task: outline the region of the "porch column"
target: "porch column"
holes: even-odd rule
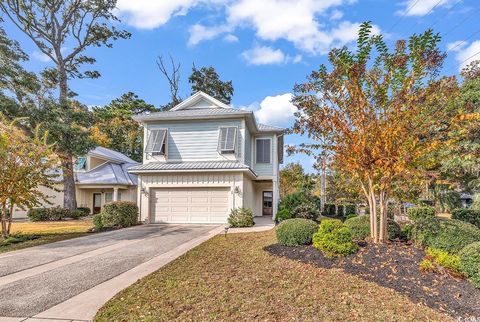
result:
[[[114,187],[113,189],[114,189],[113,195],[113,199],[114,203],[116,201],[118,201],[118,187]]]
[[[276,179],[272,180],[272,192],[273,196],[272,201],[273,205],[272,206],[272,220],[275,219],[277,211],[278,205],[278,201],[279,197],[278,192],[278,185]]]

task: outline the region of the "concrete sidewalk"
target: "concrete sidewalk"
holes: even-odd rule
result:
[[[224,226],[160,225],[148,225],[131,230],[116,231],[125,237],[116,236],[114,244],[98,235],[87,236],[100,238],[95,242],[82,240],[59,245],[67,250],[69,245],[76,250],[66,251],[69,255],[53,260],[47,255],[44,262],[37,265],[31,265],[42,261],[38,259],[27,261],[26,268],[22,270],[10,268],[4,262],[8,257],[8,263],[17,262],[24,256],[29,256],[33,251],[39,255],[46,250],[41,248],[36,252],[31,248],[29,252],[16,252],[0,257],[0,261],[11,273],[0,278],[0,311],[4,317],[0,317],[0,322],[17,321],[90,321],[102,305],[120,291],[141,278],[151,273],[205,241],[224,231]],[[79,251],[78,244],[83,244],[83,251]],[[136,230],[144,230],[139,234]],[[92,243],[98,246],[92,248]],[[54,251],[54,257],[59,255]]]

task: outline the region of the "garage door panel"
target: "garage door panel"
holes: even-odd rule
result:
[[[151,201],[152,220],[155,222],[174,223],[226,223],[228,217],[230,198],[230,192],[229,188],[158,188],[151,191],[152,198]]]

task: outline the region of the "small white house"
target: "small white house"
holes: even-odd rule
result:
[[[119,152],[102,147],[97,147],[89,152],[84,156],[77,158],[74,170],[76,191],[77,207],[89,207],[93,214],[99,213],[104,205],[109,202],[119,200],[132,201],[136,201],[137,193],[137,175],[126,172],[128,168],[140,164]],[[44,187],[39,188],[48,198],[51,204],[45,203],[41,206],[48,207],[63,206],[63,185],[59,176],[58,180],[57,191]],[[25,218],[28,212],[17,208],[13,211],[14,218]]]
[[[144,145],[143,164],[131,167],[128,172],[138,175],[138,202],[141,220],[150,223],[225,223],[231,210],[240,207],[251,208],[256,216],[275,216],[279,197],[279,166],[283,161],[283,149],[284,129],[257,123],[252,112],[233,108],[202,92],[198,92],[169,111],[153,113],[134,117],[144,128]]]

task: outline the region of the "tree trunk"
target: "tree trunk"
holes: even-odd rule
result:
[[[378,240],[378,235],[377,214],[377,203],[374,189],[372,180],[369,177],[368,182],[369,180],[369,184],[368,188],[371,202],[370,216],[371,234],[374,243],[378,243],[379,239]]]
[[[6,221],[6,217],[7,207],[5,203],[2,205],[1,212],[1,219],[2,233],[2,237],[4,238],[8,238],[9,236],[7,230]]]
[[[380,196],[379,200],[380,204],[379,203],[380,209],[380,217],[379,242],[382,243],[386,242],[388,240],[387,227],[387,208],[386,203],[388,202],[384,199],[386,199],[386,195],[382,190],[379,195]]]
[[[12,202],[10,205],[8,221],[7,234],[8,235],[10,235],[11,228],[13,217],[13,213],[14,205]]]
[[[73,169],[73,158],[70,153],[66,153],[62,158],[63,179],[64,189],[64,198],[63,207],[72,210],[76,209],[76,198],[75,181]],[[62,64],[58,64],[59,80],[59,101],[61,108],[65,109],[69,109],[68,102],[68,80],[65,68]],[[56,55],[61,58],[60,52]]]
[[[64,208],[72,210],[76,209],[76,201],[75,180],[73,170],[73,163],[71,155],[67,155],[62,158],[63,179],[64,187]]]

